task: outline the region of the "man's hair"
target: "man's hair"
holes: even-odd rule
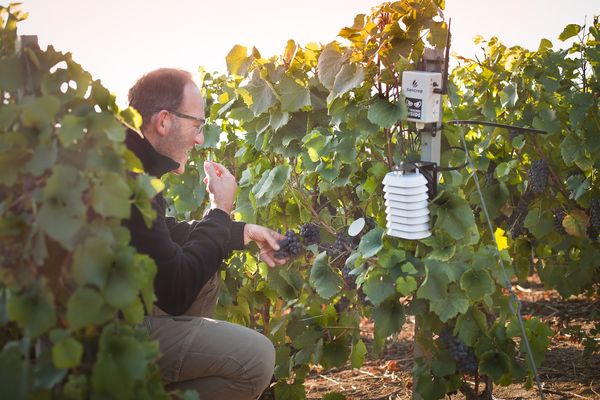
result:
[[[141,77],[129,90],[128,95],[129,105],[137,110],[141,115],[143,119],[142,128],[144,128],[150,120],[153,114],[161,110],[170,110],[177,111],[183,100],[183,91],[186,84],[193,81],[190,73],[182,70],[169,68],[162,68],[150,72]]]

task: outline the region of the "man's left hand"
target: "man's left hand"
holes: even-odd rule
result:
[[[278,241],[284,239],[284,236],[277,232],[262,226],[254,224],[246,224],[244,228],[244,243],[247,244],[251,241],[255,241],[260,250],[260,258],[267,263],[270,267],[274,267],[277,265],[282,265],[288,261],[285,259],[279,259],[274,257],[273,253],[279,249]]]

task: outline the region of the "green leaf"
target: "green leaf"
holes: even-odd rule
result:
[[[384,232],[381,227],[376,227],[363,236],[359,244],[358,249],[361,254],[362,254],[363,258],[367,258],[375,256],[383,247],[382,238]]]
[[[371,273],[368,277],[364,283],[362,287],[364,293],[368,296],[370,301],[376,306],[380,304],[395,293],[395,289],[394,284],[390,277],[386,275],[380,275]]]
[[[448,194],[442,204],[432,207],[432,211],[437,217],[437,221],[435,225],[435,229],[440,229],[448,233],[453,239],[458,240],[465,239],[470,243],[476,243],[479,239],[479,234],[475,222],[473,213],[467,201],[455,195]]]
[[[144,378],[144,374],[146,367],[146,355],[141,343],[137,341],[125,327],[118,328],[112,324],[108,324],[102,331],[99,343],[98,358],[92,370],[92,388],[99,395],[118,400],[125,400],[133,397],[133,390],[135,382]]]
[[[564,41],[565,41],[572,37],[578,35],[581,30],[581,26],[576,24],[568,24],[563,30],[559,36],[559,40]]]
[[[508,85],[501,91],[499,97],[500,95],[501,105],[504,107],[513,107],[515,106],[518,99],[518,95],[515,86],[511,85]]]
[[[490,275],[486,270],[480,269],[471,269],[462,274],[460,281],[460,286],[471,300],[476,301],[482,300],[484,296],[493,294],[495,290],[494,282]]]
[[[469,302],[462,291],[455,286],[452,286],[448,294],[444,299],[434,300],[430,302],[430,309],[437,314],[442,322],[446,322],[457,315],[467,312],[469,306]]]
[[[68,147],[76,141],[82,138],[84,134],[87,124],[86,118],[76,116],[72,114],[68,114],[63,117],[61,121],[61,125],[58,131],[58,136],[62,145]]]
[[[328,98],[329,101],[336,97],[341,95],[361,85],[365,78],[364,68],[360,65],[352,64],[344,64],[336,76],[331,93]]]
[[[273,387],[275,395],[275,398],[279,399],[294,400],[306,400],[306,395],[305,388],[302,382],[295,383],[289,384],[283,381],[278,381]]]
[[[40,143],[35,149],[32,157],[27,164],[27,170],[37,177],[43,174],[55,164],[58,157],[58,147],[56,142],[54,140],[46,144]]]
[[[333,88],[336,77],[345,61],[345,59],[340,50],[336,42],[332,42],[325,47],[321,53],[318,60],[318,76],[321,82],[327,89],[332,90]]]
[[[252,192],[256,200],[256,205],[259,207],[264,207],[270,204],[271,202],[284,188],[290,173],[290,167],[286,165],[280,165],[270,170],[264,172],[259,182],[252,188]]]
[[[94,289],[86,287],[78,287],[75,292],[71,295],[67,304],[67,310],[66,317],[71,329],[76,330],[89,325],[99,325],[109,320],[113,314],[113,309],[105,303],[101,295]]]
[[[51,295],[44,292],[38,292],[34,293],[25,293],[19,296],[11,297],[7,305],[8,314],[11,320],[16,321],[21,327],[25,328],[28,336],[35,338],[41,335],[51,328],[56,322],[56,315]]]
[[[321,252],[315,259],[310,272],[309,283],[321,297],[327,300],[338,294],[344,284],[342,279],[339,274],[333,271],[328,262],[328,258],[326,252]]]
[[[444,300],[446,297],[447,284],[450,282],[448,276],[443,269],[445,265],[437,262],[427,261],[426,264],[426,277],[422,284],[417,291],[417,297],[427,299],[432,301],[439,300]]]
[[[13,341],[6,344],[0,353],[0,384],[2,388],[2,396],[7,399],[22,400],[31,399],[29,390],[31,387],[30,371],[28,365],[24,364],[22,355],[19,347],[19,343]]]
[[[247,91],[248,95],[244,97],[244,100],[255,116],[259,115],[266,111],[277,102],[277,100],[275,92],[269,83],[259,75],[258,71],[253,74],[252,78],[248,83],[248,84],[240,89]]]
[[[49,95],[34,98],[28,97],[23,100],[23,104],[24,106],[21,115],[21,120],[24,126],[35,128],[45,128],[53,125],[56,115],[60,109],[61,103],[57,97]]]
[[[414,292],[417,288],[417,282],[415,278],[411,276],[401,277],[403,276],[397,278],[395,287],[397,292],[404,296],[408,296]]]
[[[538,240],[543,238],[554,230],[554,222],[552,213],[547,210],[543,211],[535,208],[528,212],[524,222],[525,227],[529,229]]]
[[[353,344],[350,359],[352,368],[359,368],[363,365],[367,352],[367,348],[362,339],[358,339],[358,341]]]
[[[74,368],[80,364],[83,353],[83,346],[78,341],[71,337],[68,337],[55,343],[52,348],[52,357],[54,365],[59,369]]]
[[[279,95],[281,104],[281,111],[286,112],[294,112],[311,105],[310,93],[308,89],[290,77],[284,77],[276,87],[276,90]]]
[[[373,319],[375,323],[375,335],[376,339],[381,340],[401,330],[405,320],[404,308],[397,299],[391,299],[373,308]]]
[[[248,70],[254,59],[252,56],[248,57],[247,54],[247,48],[243,46],[239,45],[235,45],[230,51],[226,57],[227,68],[230,74],[242,76],[246,76]]]
[[[104,217],[128,218],[130,213],[130,199],[132,192],[129,186],[125,181],[122,176],[116,173],[108,171],[100,171],[92,186],[91,195],[91,200],[94,210]]]
[[[106,238],[100,237],[90,237],[82,244],[77,247],[73,256],[73,268],[75,279],[79,285],[92,284],[100,288],[104,287],[108,278],[109,271],[114,259],[114,254],[111,248],[111,244]]]
[[[490,376],[494,381],[498,381],[506,374],[510,373],[510,359],[508,355],[503,352],[493,350],[485,353],[480,357],[479,367],[479,371],[483,374]]]
[[[383,128],[392,128],[397,122],[406,118],[408,114],[407,108],[405,102],[391,103],[383,98],[378,97],[369,108],[367,116],[369,121]]]

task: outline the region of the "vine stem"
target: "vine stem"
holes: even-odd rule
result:
[[[391,129],[386,128],[384,131],[386,135],[387,139],[387,159],[388,169],[392,169],[393,165],[392,142],[392,136]]]
[[[313,216],[319,223],[325,229],[329,232],[334,235],[336,234],[336,230],[328,224],[324,222],[314,208],[310,205],[305,204],[302,196],[297,196],[294,189],[291,190],[292,195],[298,204],[302,206],[309,211]]]

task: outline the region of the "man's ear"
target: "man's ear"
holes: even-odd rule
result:
[[[170,126],[172,122],[169,114],[167,110],[162,110],[152,116],[152,124],[154,129],[158,135],[162,137],[166,136],[170,130]]]

